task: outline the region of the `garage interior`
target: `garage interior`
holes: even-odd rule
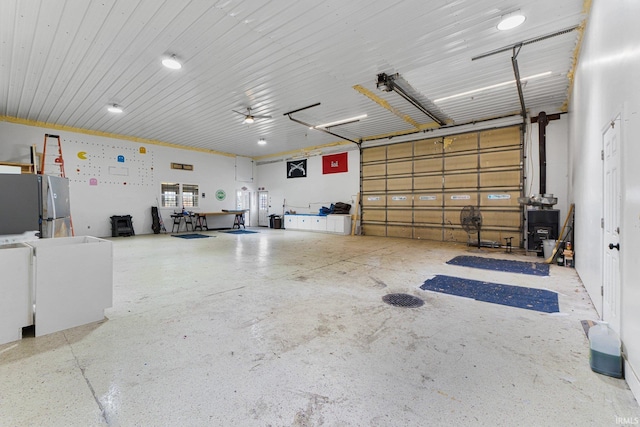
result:
[[[72,216],[67,236],[104,241],[112,247],[112,300],[102,320],[51,333],[38,333],[38,300],[33,302],[35,328],[25,325],[21,338],[0,345],[0,425],[470,425],[615,425],[639,423],[640,316],[633,268],[640,252],[637,147],[632,143],[640,132],[640,85],[632,72],[640,67],[639,31],[632,19],[640,10],[632,0],[609,5],[602,1],[536,2],[423,2],[415,1],[295,4],[285,2],[191,1],[179,3],[59,0],[32,4],[11,0],[0,5],[0,174],[60,174],[68,181]],[[603,319],[620,341],[622,378],[596,373],[590,366],[589,326]],[[4,312],[12,308],[10,291],[17,266],[6,256],[15,245],[0,233]],[[543,241],[571,243],[574,250],[549,261]],[[13,217],[21,195],[8,192],[2,204],[2,223]],[[351,206],[339,229],[323,215],[336,205]],[[460,257],[489,261],[494,269],[455,264]],[[523,16],[521,25],[504,31],[497,26],[504,18]],[[79,261],[66,272],[88,278],[91,268]],[[393,305],[395,294],[411,298],[414,307]],[[542,295],[551,295],[552,308],[535,306]],[[46,168],[46,150],[61,150]],[[495,268],[506,263],[534,272]]]

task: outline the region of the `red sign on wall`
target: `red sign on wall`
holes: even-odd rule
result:
[[[348,172],[348,151],[343,153],[323,156],[323,174],[328,174],[337,173]]]

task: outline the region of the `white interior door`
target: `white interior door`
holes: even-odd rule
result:
[[[604,215],[603,280],[603,320],[608,322],[613,330],[620,334],[620,270],[619,266],[620,240],[620,215],[621,203],[620,180],[620,131],[621,121],[619,115],[605,131],[603,136],[604,154]]]
[[[269,196],[268,191],[258,191],[258,226],[264,226],[269,227]]]
[[[236,209],[241,210],[245,210],[245,224],[250,226],[251,222],[251,192],[249,191],[237,190],[237,198]]]

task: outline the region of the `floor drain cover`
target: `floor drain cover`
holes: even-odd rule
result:
[[[420,306],[424,305],[424,301],[421,299],[411,295],[399,293],[393,294],[388,294],[382,297],[383,301],[388,304],[399,307],[410,308],[420,307]]]

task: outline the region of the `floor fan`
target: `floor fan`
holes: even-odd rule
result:
[[[470,242],[472,232],[473,233],[477,233],[477,245],[479,251],[481,247],[481,240],[480,236],[482,224],[482,215],[478,207],[468,205],[464,207],[461,211],[460,216],[460,222],[462,227],[468,234]]]

